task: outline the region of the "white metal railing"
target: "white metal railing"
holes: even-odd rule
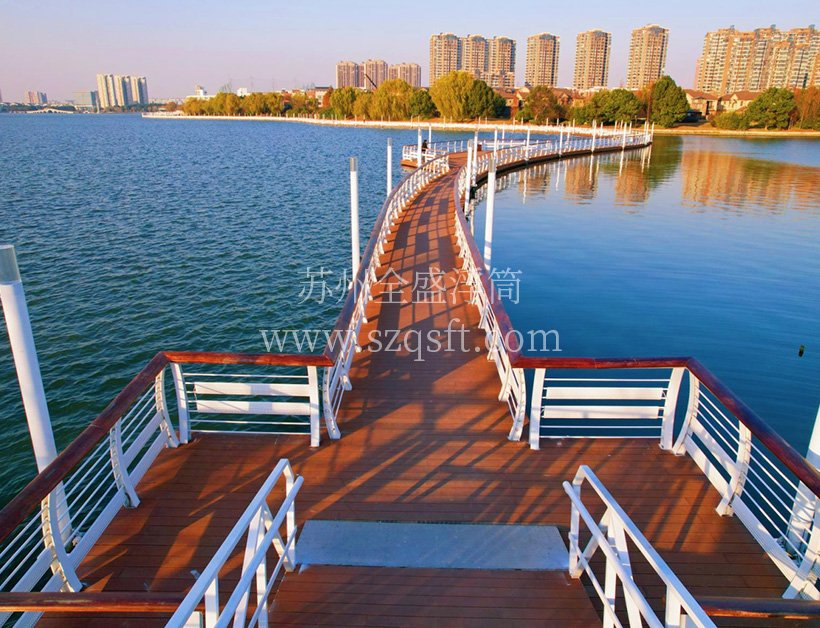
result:
[[[191,430],[209,432],[229,430],[260,434],[309,434],[312,448],[320,446],[320,409],[318,367],[311,365],[278,367],[279,373],[271,373],[271,367],[259,368],[245,367],[243,373],[231,372],[204,372],[199,364],[196,372],[183,372],[181,363],[172,363],[180,420],[180,441],[188,443]]]
[[[579,468],[572,483],[564,482],[563,486],[572,503],[569,539],[569,574],[575,579],[586,573],[603,606],[604,613],[603,624],[605,628],[628,626],[632,628],[678,628],[682,627],[715,628],[713,622],[587,465]],[[662,618],[654,611],[634,579],[630,554],[631,547],[636,549],[662,582],[666,590],[665,611]],[[591,486],[606,509],[602,517],[597,523],[582,499],[582,488],[585,483]],[[591,559],[600,550],[606,561],[604,581],[600,580],[591,564]],[[591,538],[582,549],[581,543],[581,525],[582,521]],[[622,591],[625,614],[617,606],[619,586]]]
[[[102,439],[43,501],[40,508],[31,513],[0,545],[0,591],[13,592],[36,591],[77,591],[82,587],[75,571],[122,506],[135,507],[140,503],[135,488],[162,449],[179,445],[169,418],[164,389],[164,370],[161,370],[109,430],[106,438]],[[30,612],[14,618],[10,613],[0,613],[0,627],[10,620],[18,627],[34,626],[41,614]]]
[[[548,378],[546,368],[533,368],[533,384],[530,405],[530,447],[538,449],[543,438],[657,438],[662,449],[691,457],[722,498],[716,509],[719,514],[737,516],[789,582],[784,596],[820,600],[817,582],[820,546],[820,510],[817,498],[751,428],[709,388],[718,389],[712,376],[698,364],[684,361],[677,364],[652,367],[646,364],[635,367],[576,367],[563,368],[557,362]]]
[[[297,528],[295,521],[295,500],[304,478],[295,475],[288,460],[282,458],[273,470],[225,539],[167,624],[166,628],[185,628],[193,620],[205,628],[226,628],[230,625],[236,628],[264,627],[268,625],[269,600],[281,568],[292,571],[296,565],[295,543]],[[246,541],[243,562],[238,583],[234,587],[227,600],[223,604],[224,591],[220,591],[220,573],[244,537]],[[268,505],[269,497],[283,476],[285,480],[284,495],[275,516]],[[272,547],[279,557],[272,569],[268,569],[268,554]],[[197,607],[204,602],[204,615],[199,619]],[[284,539],[282,533],[283,525],[285,529]]]
[[[689,454],[721,496],[717,511],[723,515],[734,515],[738,517],[789,581],[784,597],[801,597],[820,600],[817,584],[818,550],[820,546],[820,513],[816,498],[768,449],[697,377],[690,373],[690,391],[684,423],[671,450],[677,454]]]
[[[640,373],[625,371],[609,371],[603,375],[573,369],[566,374],[548,377],[545,368],[533,368],[533,382],[530,409],[530,446],[537,450],[541,438],[659,438],[670,449],[680,386],[684,367],[677,368],[650,370]]]
[[[366,322],[365,312],[367,305],[372,299],[373,286],[381,279],[377,274],[388,237],[400,215],[419,192],[433,180],[449,172],[449,157],[444,155],[417,168],[396,187],[384,204],[367,249],[358,276],[353,283],[340,320],[340,325],[334,332],[335,341],[340,345],[325,351],[332,356],[333,365],[326,368],[323,383],[323,404],[326,424],[331,438],[340,438],[337,419],[344,392],[352,388],[349,375],[355,353],[361,349],[357,341],[362,324]]]
[[[461,278],[470,289],[470,302],[479,309],[481,329],[485,331],[487,346],[489,347],[488,358],[495,363],[501,383],[499,401],[507,401],[513,422],[508,436],[510,440],[520,440],[526,411],[526,385],[523,369],[512,368],[511,358],[506,346],[504,334],[500,327],[494,308],[498,296],[492,289],[488,290],[482,279],[483,265],[479,266],[476,260],[481,258],[471,251],[472,235],[468,235],[463,217],[459,211],[455,223],[455,228],[457,243],[463,263],[461,270]],[[466,174],[466,170],[461,170],[459,182],[462,174]]]

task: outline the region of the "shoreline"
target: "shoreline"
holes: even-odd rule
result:
[[[420,122],[407,120],[397,121],[338,120],[323,118],[312,118],[273,116],[255,116],[169,115],[165,113],[143,113],[142,118],[153,119],[189,120],[272,121],[308,124],[318,126],[346,127],[380,129],[430,129],[441,131],[506,131],[520,133],[530,132],[534,134],[555,134],[561,131],[584,135],[592,135],[592,127],[541,125],[499,121],[487,122],[444,122],[440,118]],[[756,129],[742,130],[725,130],[703,125],[699,127],[654,128],[654,135],[675,136],[707,136],[749,138],[820,139],[820,130],[760,130]],[[615,132],[613,127],[598,127],[611,134]],[[639,132],[642,127],[635,126],[632,133]]]

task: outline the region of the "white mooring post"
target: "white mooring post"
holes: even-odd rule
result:
[[[591,152],[594,153],[595,148],[596,132],[596,128],[595,121],[593,121],[592,137]]]
[[[17,263],[15,249],[11,244],[0,245],[0,299],[4,312],[10,345],[19,382],[22,398],[38,471],[45,469],[57,456],[57,452],[44,389],[22,282]]]
[[[358,159],[355,157],[350,157],[350,185],[351,207],[351,240],[352,262],[352,275],[351,279],[354,290],[356,285],[356,279],[358,274],[360,261],[359,234],[359,218],[358,171]]]
[[[467,214],[470,201],[470,194],[472,182],[473,158],[473,151],[472,140],[468,140],[467,151],[467,170],[466,185],[463,208],[465,215]]]
[[[497,154],[498,140],[498,130],[497,127],[494,131],[494,140],[493,157],[495,158],[496,152]]]
[[[387,196],[389,196],[392,190],[392,138],[387,138],[387,152],[386,175],[386,188]]]
[[[530,145],[530,133],[531,131],[528,127],[527,131],[526,142],[526,146],[528,152]]]
[[[422,131],[421,127],[418,128],[417,147],[417,167],[421,167],[423,162],[422,157]]]
[[[494,206],[496,175],[496,161],[494,155],[490,160],[490,166],[488,174],[487,187],[487,200],[485,222],[484,249],[484,259],[487,272],[491,269],[492,244],[493,232]]]

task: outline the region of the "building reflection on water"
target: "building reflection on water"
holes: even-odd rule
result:
[[[503,175],[497,179],[496,191],[517,188],[522,204],[536,197],[557,197],[574,204],[590,204],[600,192],[612,190],[615,206],[634,207],[647,204],[654,190],[673,178],[679,178],[681,191],[680,204],[686,207],[731,210],[782,211],[788,209],[820,209],[820,196],[817,192],[820,181],[820,167],[757,158],[722,150],[712,150],[686,146],[681,138],[664,138],[662,143],[645,149],[596,155],[542,164]],[[486,187],[478,191],[478,202],[486,198]]]

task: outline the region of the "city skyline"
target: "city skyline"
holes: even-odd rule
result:
[[[527,38],[540,32],[550,32],[566,42],[560,58],[557,85],[572,86],[576,34],[597,28],[613,34],[608,87],[625,86],[631,32],[649,23],[660,23],[670,31],[666,70],[681,86],[694,87],[696,65],[706,33],[732,26],[743,32],[774,24],[781,30],[805,27],[818,21],[814,5],[804,0],[782,3],[775,7],[761,1],[742,2],[734,0],[711,8],[708,15],[693,15],[685,7],[659,6],[642,1],[631,4],[628,10],[595,0],[592,6],[556,18],[539,3],[525,0],[512,12],[499,11],[489,3],[443,5],[423,0],[414,5],[415,11],[389,7],[361,18],[361,11],[371,6],[356,1],[348,12],[331,11],[335,5],[321,1],[311,6],[272,6],[254,0],[245,4],[240,11],[228,11],[210,0],[200,2],[194,15],[182,5],[170,5],[147,0],[136,13],[101,3],[67,6],[48,0],[37,5],[8,4],[0,31],[0,53],[14,61],[0,67],[0,88],[6,100],[21,101],[25,91],[45,91],[53,100],[70,99],[76,90],[95,90],[95,75],[114,67],[127,74],[150,78],[152,97],[181,97],[191,92],[193,84],[203,84],[212,93],[232,78],[233,84],[261,91],[334,83],[334,65],[341,59],[386,58],[420,64],[423,85],[429,75],[429,37],[436,32],[475,33],[506,36],[518,42],[515,71],[517,84],[524,84]],[[125,29],[135,35],[125,42],[117,34]],[[77,46],[76,41],[94,41],[94,46]],[[33,37],[39,42],[35,48],[27,44]],[[315,43],[308,47],[302,45],[307,37]]]

